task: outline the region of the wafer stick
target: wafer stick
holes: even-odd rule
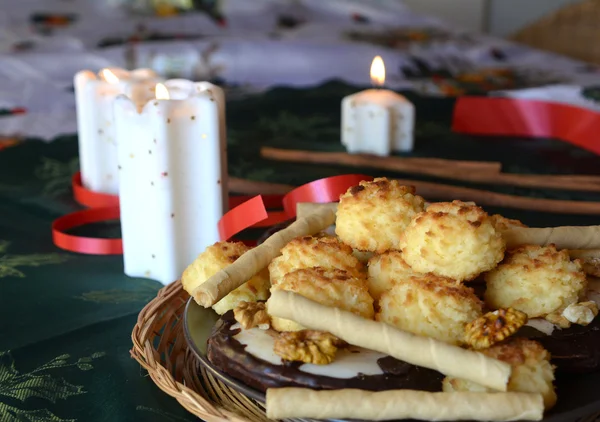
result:
[[[568,251],[571,259],[600,259],[600,249],[572,249]]]
[[[298,219],[288,227],[275,233],[259,246],[246,252],[232,264],[219,271],[195,289],[191,294],[198,304],[206,308],[210,307],[237,288],[263,269],[267,267],[272,260],[279,255],[281,249],[294,238],[301,236],[315,234],[329,227],[335,220],[335,212],[329,209],[324,208],[303,218]]]
[[[540,394],[510,392],[506,393],[461,392],[445,393],[439,392],[435,393],[411,390],[395,390],[376,392],[354,389],[330,390],[318,391],[301,388],[280,388],[266,390],[266,405],[267,417],[271,419],[298,418],[329,419],[353,419],[378,421],[412,419],[433,421],[466,420],[491,421],[542,420],[544,408],[543,399]]]
[[[541,228],[516,228],[503,231],[502,235],[505,240],[508,248],[526,244],[544,245],[555,244],[558,249],[568,249],[572,250],[585,249],[600,249],[600,226],[562,226],[564,227]]]
[[[338,203],[333,202],[331,203],[298,203],[296,206],[296,214],[297,218],[302,218],[307,216],[322,209],[326,209],[327,208],[331,210],[336,214]]]
[[[291,320],[311,329],[329,332],[347,343],[383,353],[412,364],[436,370],[446,375],[469,380],[498,391],[506,391],[508,380],[511,374],[511,366],[504,362],[490,358],[480,353],[468,350],[427,337],[416,336],[383,323],[365,319],[350,312],[320,304],[295,293],[281,290],[272,291],[271,296],[267,303],[268,313],[272,316]]]

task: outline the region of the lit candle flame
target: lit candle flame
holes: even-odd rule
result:
[[[385,81],[385,66],[383,61],[380,56],[376,56],[373,60],[370,70],[370,74],[371,80],[373,85],[379,87],[383,86]]]
[[[170,99],[169,91],[165,85],[161,83],[157,83],[157,84],[155,88],[155,93],[156,99],[162,99],[166,100]]]
[[[102,78],[107,82],[111,84],[115,84],[119,83],[119,79],[111,70],[107,69],[103,69],[101,72]]]

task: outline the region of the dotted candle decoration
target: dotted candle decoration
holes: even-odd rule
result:
[[[171,80],[157,86],[156,98],[146,103],[141,110],[127,97],[120,97],[115,101],[114,109],[118,148],[119,188],[125,272],[128,276],[152,278],[166,284],[177,280],[185,268],[208,246],[219,240],[217,223],[226,210],[227,199],[226,166],[225,108],[223,91],[215,85],[181,80]]]
[[[116,97],[123,94],[130,96],[136,104],[143,104],[150,98],[154,96],[154,87],[159,78],[153,71],[146,69],[140,69],[130,72],[118,68],[102,69],[97,75],[90,71],[82,71],[77,73],[74,78],[74,83],[76,96],[80,163],[82,182],[85,187],[93,191],[110,194],[118,194],[117,143],[115,133],[113,114],[113,102]]]

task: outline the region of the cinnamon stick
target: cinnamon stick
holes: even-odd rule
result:
[[[350,154],[342,152],[322,152],[280,149],[268,147],[263,147],[260,154],[265,158],[279,161],[302,162],[316,164],[330,164],[372,168],[383,170],[418,174],[456,180],[480,183],[485,183],[537,188],[545,188],[600,192],[600,176],[578,175],[547,175],[515,174],[475,170],[463,161],[444,160],[445,165],[436,165],[434,161],[428,164],[423,157],[420,162],[413,158],[383,157],[361,154]]]
[[[266,194],[264,195],[273,194],[285,194],[292,190],[294,186],[283,184],[250,180],[232,177],[229,177],[228,182],[228,189],[232,192],[251,195],[256,194]]]
[[[499,193],[470,188],[454,186],[436,183],[405,179],[396,179],[403,185],[414,185],[419,195],[428,198],[435,198],[441,200],[450,200],[459,199],[465,201],[473,201],[482,206],[493,206],[553,213],[574,214],[591,215],[600,214],[600,202],[544,199],[518,196]]]

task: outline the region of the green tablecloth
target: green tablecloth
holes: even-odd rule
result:
[[[131,331],[139,311],[153,297],[161,286],[155,281],[129,278],[123,274],[122,257],[81,255],[61,251],[51,244],[50,224],[55,218],[82,208],[74,202],[70,188],[70,176],[78,169],[76,137],[65,137],[48,144],[30,141],[0,151],[0,364],[0,421],[191,421],[195,418],[158,389],[129,355]],[[340,99],[358,89],[333,82],[311,90],[274,89],[268,93],[231,102],[228,107],[229,166],[232,176],[297,185],[319,178],[339,174],[360,172],[373,175],[408,176],[370,169],[272,162],[259,158],[258,147],[265,145],[301,149],[343,151],[339,141]],[[503,162],[504,171],[546,173],[599,173],[599,157],[556,140],[478,139],[451,133],[449,129],[453,99],[424,99],[411,96],[417,106],[418,118],[415,156],[493,160]],[[534,226],[597,223],[597,217],[535,213],[505,209],[490,209]],[[548,198],[600,200],[597,194],[476,185],[482,188],[508,193]],[[118,237],[119,233],[117,224],[96,224],[83,228],[79,232]]]

